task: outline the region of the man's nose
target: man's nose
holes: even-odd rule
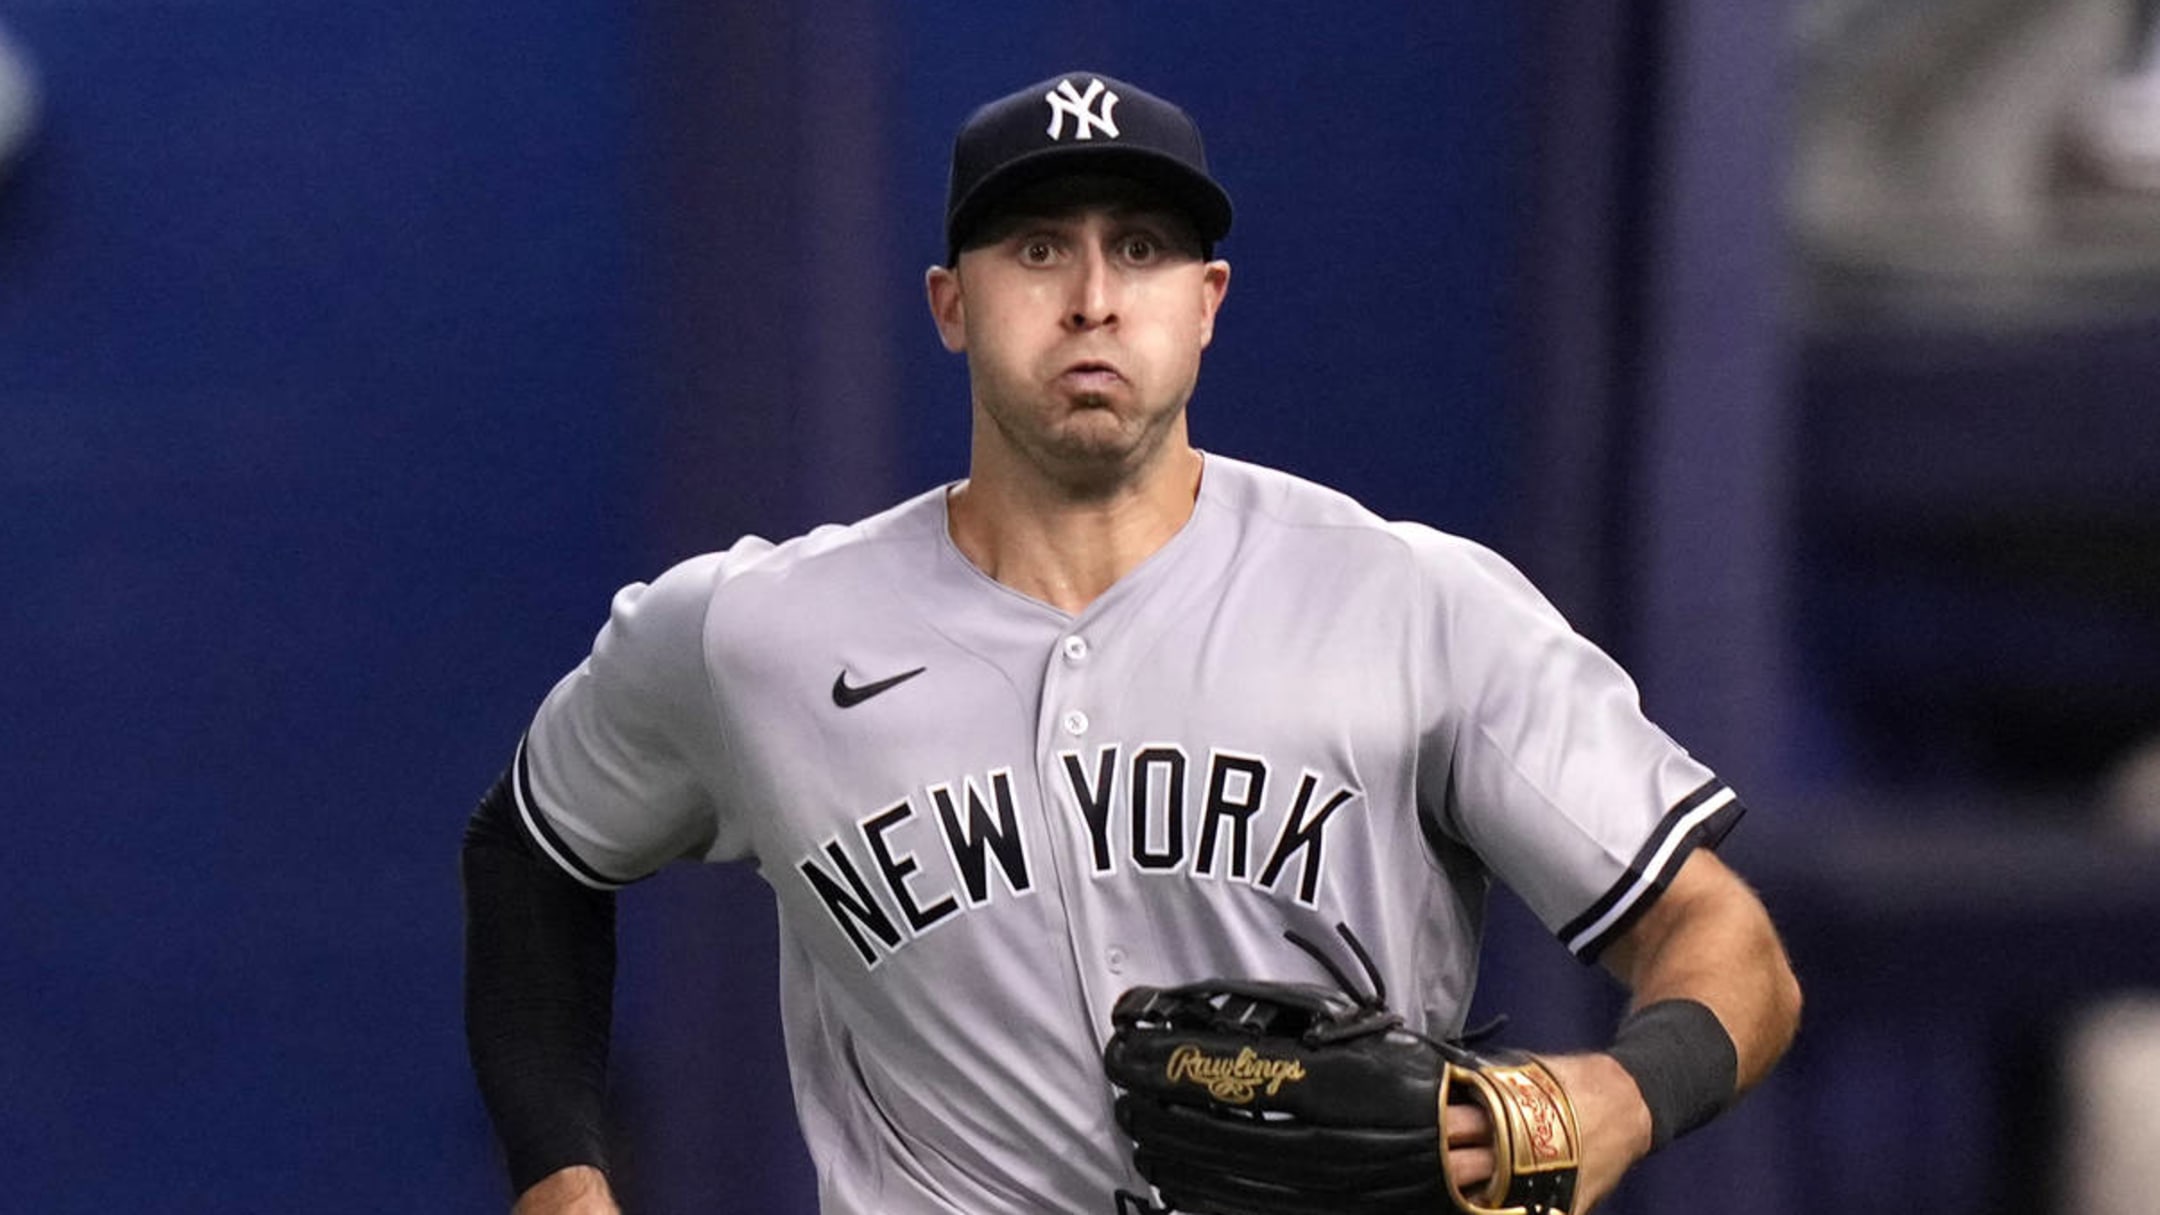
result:
[[[1116,282],[1108,256],[1099,246],[1089,245],[1074,268],[1071,307],[1067,323],[1075,330],[1086,330],[1116,323]]]

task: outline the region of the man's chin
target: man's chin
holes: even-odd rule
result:
[[[1109,468],[1120,468],[1137,464],[1150,437],[1128,425],[1114,415],[1106,412],[1095,416],[1084,415],[1072,418],[1051,437],[1046,445],[1049,454],[1062,463]]]
[[[1047,470],[1066,491],[1078,497],[1108,496],[1132,484],[1163,448],[1161,433],[1137,435],[1121,432],[1116,435],[1067,435],[1042,453],[1049,457]]]

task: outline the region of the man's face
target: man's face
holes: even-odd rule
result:
[[[1015,458],[1071,493],[1104,492],[1129,480],[1157,454],[1171,434],[1183,435],[1183,417],[1228,279],[1228,264],[1202,259],[1200,244],[1185,217],[1126,184],[1102,178],[1064,182],[1028,197],[987,226],[950,269],[933,268],[927,281],[932,309],[946,348],[968,355],[978,460]]]

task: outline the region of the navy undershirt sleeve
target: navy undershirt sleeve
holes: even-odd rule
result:
[[[483,798],[467,825],[461,854],[466,930],[465,1012],[468,1049],[479,1087],[505,1152],[515,1194],[561,1168],[583,1164],[605,1169],[604,1102],[616,958],[614,893],[589,889],[565,873],[534,846],[515,812],[506,773]]]

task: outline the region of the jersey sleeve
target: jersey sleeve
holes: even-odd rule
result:
[[[1436,580],[1436,687],[1421,755],[1421,800],[1447,835],[1472,849],[1577,956],[1591,961],[1657,899],[1693,848],[1716,845],[1744,811],[1732,790],[1645,717],[1636,685],[1616,662],[1576,631],[1513,565],[1478,545],[1442,538],[1428,554],[1427,578]]]
[[[575,878],[590,886],[609,890],[647,875],[674,859],[702,856],[717,859],[742,852],[739,828],[726,821],[713,795],[712,764],[724,761],[703,640],[705,616],[732,552],[686,560],[650,584],[635,583],[620,590],[587,658],[555,685],[541,705],[515,756],[513,791],[520,817],[538,845]]]

